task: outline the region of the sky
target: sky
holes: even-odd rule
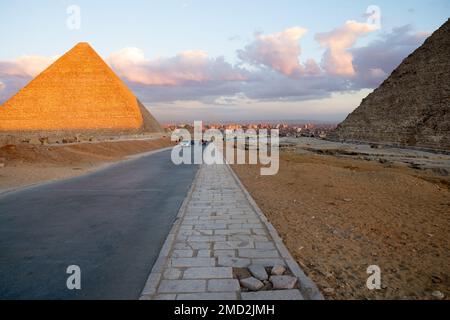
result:
[[[0,0],[0,103],[4,102],[52,62],[80,41],[89,42],[159,120],[166,123],[178,121],[293,120],[305,119],[327,121],[341,121],[360,104],[361,100],[382,82],[404,58],[421,45],[426,38],[449,18],[450,0],[371,1],[359,0],[323,1],[279,0],[217,1],[183,0],[179,1],[31,0]]]

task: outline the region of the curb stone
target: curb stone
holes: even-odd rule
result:
[[[292,273],[298,278],[300,286],[300,290],[304,297],[311,300],[324,300],[324,297],[315,284],[303,271],[299,266],[284,244],[281,238],[276,230],[264,214],[256,203],[240,180],[227,162],[227,166],[233,177],[245,195],[247,199],[261,220],[265,225],[269,233],[273,239],[277,248],[282,255]]]
[[[212,268],[211,271],[216,275],[219,269],[212,270],[216,267],[238,267],[241,263],[243,268],[253,263],[268,266],[281,265],[289,267],[294,276],[299,280],[300,287],[295,295],[286,291],[284,295],[276,291],[269,291],[254,298],[292,299],[297,300],[307,299],[320,300],[324,299],[314,283],[305,275],[284,245],[276,230],[261,211],[229,165],[219,170],[218,177],[223,177],[223,174],[227,175],[229,180],[233,182],[234,188],[240,195],[248,208],[249,215],[254,215],[255,223],[250,224],[256,228],[266,228],[267,236],[252,235],[252,241],[244,239],[237,241],[240,237],[239,235],[227,236],[227,241],[223,242],[218,238],[204,235],[193,242],[189,240],[187,235],[181,234],[187,230],[193,230],[204,225],[195,222],[198,218],[202,221],[202,211],[208,209],[208,205],[198,198],[197,191],[205,187],[200,183],[204,183],[204,175],[212,173],[206,168],[200,167],[180,208],[176,219],[149,276],[141,296],[142,300],[156,299],[173,297],[174,292],[176,299],[212,299],[211,292],[206,292],[213,282],[214,293],[223,290],[231,290],[231,292],[222,292],[216,294],[217,298],[228,299],[244,299],[243,292],[236,292],[235,284],[215,279],[184,280],[184,277],[172,282],[164,272],[173,267],[183,270],[188,267],[199,268]],[[187,249],[183,244],[184,240],[190,242],[190,246],[196,243],[197,256],[192,258],[177,258],[174,250]],[[273,241],[271,251],[276,248],[278,252],[277,257],[271,258],[272,254],[266,256],[261,254],[265,249],[256,249],[253,242],[259,237],[264,239],[256,240],[261,242],[265,245],[264,241]],[[208,252],[207,256],[212,253],[211,249],[219,253],[233,251],[232,256],[237,252],[239,257],[224,257],[209,258],[199,256],[200,251]],[[250,250],[244,250],[242,244],[248,241]],[[211,221],[207,227],[216,227],[216,222]],[[214,214],[207,213],[205,217],[214,217]],[[245,228],[243,223],[235,228]],[[217,208],[221,208],[220,200]],[[220,244],[228,244],[222,248]],[[227,226],[234,226],[230,222]],[[165,288],[160,287],[162,282]],[[225,236],[219,236],[222,240]],[[230,259],[227,263],[224,259]],[[231,212],[231,217],[235,216]]]
[[[196,174],[185,198],[178,212],[168,236],[165,241],[158,257],[154,264],[152,269],[149,275],[145,285],[141,293],[139,300],[149,300],[154,295],[155,295],[163,272],[164,267],[169,259],[171,251],[173,250],[173,245],[180,227],[180,223],[186,211],[188,203],[191,200],[192,194],[195,188],[200,170],[198,170]]]

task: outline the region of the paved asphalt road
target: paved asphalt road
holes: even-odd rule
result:
[[[113,165],[91,174],[58,182],[29,188],[0,196],[0,299],[137,299],[191,184],[198,168],[194,165],[175,166],[170,159],[170,150]],[[81,269],[81,290],[69,291],[66,286],[66,268],[70,265],[78,265]]]

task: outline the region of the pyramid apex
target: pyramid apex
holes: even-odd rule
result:
[[[71,55],[73,54],[86,56],[87,55],[91,55],[93,54],[98,55],[98,54],[92,46],[87,42],[78,42],[77,44],[72,47],[69,51],[67,51],[65,55]],[[99,55],[98,57],[101,59],[101,58]]]
[[[75,47],[91,47],[89,43],[87,42],[80,42],[76,44]]]

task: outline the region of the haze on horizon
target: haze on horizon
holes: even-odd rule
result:
[[[447,20],[450,4],[448,0],[412,1],[357,1],[345,0],[338,3],[321,0],[311,3],[307,1],[223,2],[197,1],[137,1],[117,2],[80,0],[72,1],[32,1],[0,2],[0,36],[4,43],[0,52],[0,103],[4,102],[61,55],[79,42],[89,42],[161,122],[202,120],[210,122],[221,121],[294,120],[341,121],[360,104],[361,100],[382,82],[402,60],[423,43],[428,36]],[[79,28],[70,27],[79,9]]]

